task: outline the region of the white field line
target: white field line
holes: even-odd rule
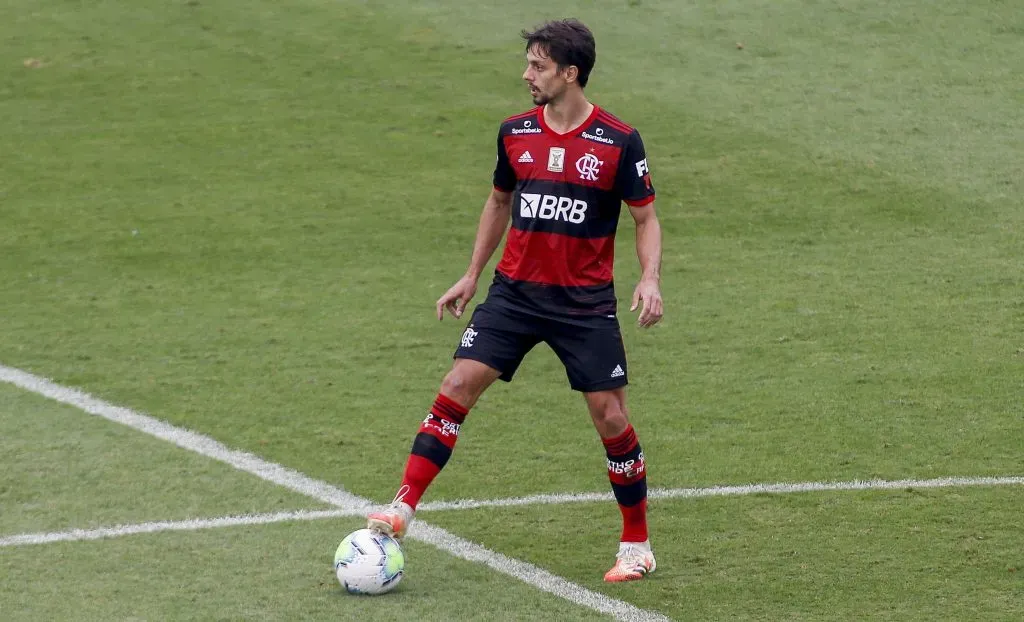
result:
[[[174,521],[164,521],[106,527],[89,530],[76,529],[63,532],[33,533],[0,537],[0,547],[102,539],[136,534],[169,531],[184,531],[222,527],[267,524],[290,521],[305,521],[360,516],[366,512],[364,507],[327,510],[309,510]],[[837,482],[784,483],[702,488],[652,489],[648,495],[653,498],[695,498],[760,494],[780,494],[825,491],[890,490],[961,487],[1024,485],[1024,477],[952,477],[926,480],[872,480]],[[611,493],[566,493],[483,500],[467,500],[445,501],[421,504],[417,511],[455,511],[482,508],[596,502],[609,502],[613,500]]]
[[[177,521],[163,521],[98,528],[89,530],[77,529],[61,532],[22,534],[0,538],[0,547],[94,540],[137,534],[171,531],[185,531],[223,527],[268,524],[287,521],[299,521],[332,518],[357,514],[354,510],[300,510],[298,511],[234,516],[206,519],[192,519]]]
[[[92,414],[174,443],[180,447],[220,461],[270,482],[349,511],[374,505],[371,501],[248,453],[230,449],[214,439],[177,427],[140,413],[110,404],[77,390],[59,385],[47,379],[0,364],[0,380],[59,402],[71,405]],[[632,622],[665,621],[670,619],[660,613],[642,609],[631,604],[579,586],[529,563],[507,557],[434,526],[419,521],[411,527],[407,537],[422,541],[460,558],[481,563],[539,589],[598,612],[613,616],[619,620]]]
[[[700,488],[650,489],[648,495],[652,499],[693,498],[830,491],[885,490],[987,486],[1024,485],[1024,477],[1012,476],[1008,477],[952,477],[921,480],[910,479],[896,480],[855,480],[851,481],[757,484]],[[463,510],[492,507],[502,507],[606,501],[613,501],[612,492],[599,493],[582,493],[541,494],[520,497],[479,500],[472,499],[423,503],[418,506],[417,511]]]

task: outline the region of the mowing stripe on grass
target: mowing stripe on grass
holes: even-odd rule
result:
[[[1018,476],[1002,477],[951,477],[921,480],[912,479],[892,480],[854,480],[850,481],[756,484],[699,488],[650,489],[648,495],[653,499],[694,498],[722,496],[738,496],[760,494],[777,494],[824,491],[889,490],[929,488],[1024,485],[1024,477]],[[418,506],[417,512],[429,511],[462,510],[491,507],[504,507],[608,501],[615,499],[611,492],[544,494],[508,498],[477,500],[472,499],[423,503]]]
[[[373,506],[371,501],[248,453],[230,449],[214,439],[169,424],[126,408],[115,406],[77,390],[59,385],[47,379],[0,364],[0,380],[29,391],[171,442],[183,448],[220,461],[270,482],[349,511]],[[419,521],[411,527],[408,537],[422,541],[460,558],[485,564],[491,568],[520,580],[541,590],[620,620],[641,622],[669,620],[663,614],[646,610],[572,583],[529,563],[507,557],[434,526]]]
[[[274,463],[267,462],[252,454],[231,449],[211,438],[169,424],[154,418],[100,400],[80,391],[56,384],[47,379],[16,369],[0,365],[0,380],[59,402],[76,407],[90,414],[96,415],[172,443],[180,447],[230,465],[237,469],[310,497],[318,499],[339,507],[369,507],[371,502],[324,482],[315,480],[295,471]]]

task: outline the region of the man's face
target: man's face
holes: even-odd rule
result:
[[[538,46],[534,45],[526,53],[527,66],[522,77],[529,85],[532,98],[535,105],[543,105],[557,99],[565,92],[567,85],[563,72],[559,71],[557,63]]]

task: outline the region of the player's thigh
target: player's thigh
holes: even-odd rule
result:
[[[468,325],[462,335],[454,355],[455,360],[469,360],[479,362],[499,373],[497,377],[506,382],[511,381],[526,354],[542,339],[539,330],[530,317],[484,303],[475,309]]]
[[[575,390],[583,392],[597,392],[615,389],[628,385],[628,373],[625,349],[617,320],[602,318],[591,326],[565,325],[554,325],[545,336],[545,340],[551,347],[563,364],[571,387]]]

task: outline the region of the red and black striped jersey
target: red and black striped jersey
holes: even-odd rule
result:
[[[632,206],[648,206],[655,198],[642,139],[635,129],[596,106],[581,127],[561,135],[546,125],[542,106],[505,120],[500,127],[493,183],[496,189],[512,193],[512,222],[487,300],[543,316],[562,319],[615,315],[616,303],[613,281],[614,242],[622,201]]]

